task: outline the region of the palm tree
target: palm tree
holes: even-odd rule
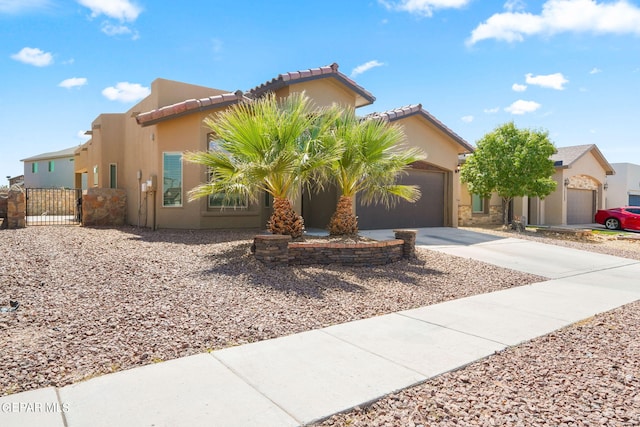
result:
[[[327,133],[340,112],[336,108],[324,109],[315,108],[308,97],[301,92],[279,100],[273,93],[252,102],[237,104],[225,111],[205,119],[204,124],[213,131],[219,143],[213,151],[188,153],[184,156],[189,161],[209,167],[210,181],[189,190],[189,201],[213,194],[223,193],[226,204],[237,200],[248,200],[256,203],[262,190],[273,197],[273,213],[266,227],[273,233],[290,235],[294,238],[301,236],[304,229],[303,218],[293,210],[292,202],[298,195],[302,186],[322,185],[328,174],[330,164],[339,157],[338,146],[325,144]]]
[[[405,138],[404,134],[400,128],[380,119],[369,118],[361,119],[357,118],[353,109],[347,109],[336,121],[333,136],[337,141],[334,145],[341,146],[342,156],[333,163],[333,178],[340,192],[340,196],[335,213],[330,218],[329,229],[331,235],[354,235],[358,233],[357,219],[353,208],[356,195],[361,192],[363,204],[381,203],[388,207],[393,206],[400,198],[415,203],[421,196],[418,186],[397,184],[397,178],[408,169],[409,164],[427,158],[420,150],[407,148],[401,145]]]

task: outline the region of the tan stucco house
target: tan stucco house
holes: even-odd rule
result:
[[[568,225],[593,223],[596,210],[605,208],[606,198],[607,177],[616,173],[595,144],[589,144],[557,148],[557,152],[551,157],[555,165],[555,172],[552,178],[557,184],[555,191],[543,199],[536,197],[515,198],[511,207],[511,218],[525,218],[528,224],[537,225]],[[459,225],[464,226],[482,224],[502,224],[501,199],[494,193],[490,199],[483,199],[468,192],[467,186],[463,184],[461,189]]]
[[[186,192],[208,178],[204,166],[183,162],[183,153],[187,151],[201,151],[209,149],[210,135],[202,120],[240,102],[247,102],[273,91],[279,98],[303,91],[320,107],[337,104],[356,108],[372,104],[376,97],[339,71],[337,63],[328,66],[282,74],[248,91],[226,91],[162,79],[152,82],[150,95],[124,113],[99,115],[92,124],[89,141],[76,150],[76,183],[86,176],[89,187],[116,188],[125,189],[127,197],[127,220],[128,224],[151,227],[199,229],[220,228],[264,228],[271,213],[270,197],[260,197],[260,203],[237,208],[227,208],[220,205],[220,199],[213,197],[188,203]],[[471,146],[417,104],[405,108],[377,114],[387,120],[399,123],[406,131],[408,143],[422,148],[428,155],[427,161],[417,165],[404,179],[423,185],[423,202],[411,207],[400,205],[389,211],[379,207],[363,208],[357,205],[356,210],[365,228],[380,225],[395,227],[434,225],[456,226],[459,179],[456,172],[458,155],[473,151]],[[325,228],[337,200],[337,191],[331,189],[321,194],[303,194],[296,200],[296,209],[302,213],[307,227]],[[374,221],[384,216],[384,224]]]

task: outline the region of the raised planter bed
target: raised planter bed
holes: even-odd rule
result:
[[[415,230],[394,230],[396,238],[391,240],[349,243],[319,242],[310,241],[304,242],[291,242],[290,236],[272,235],[259,235],[254,238],[255,255],[258,260],[269,266],[291,265],[332,264],[356,266],[363,266],[382,265],[398,261],[404,258],[415,258]]]

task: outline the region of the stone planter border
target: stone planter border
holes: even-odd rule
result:
[[[415,246],[416,230],[394,230],[396,238],[392,240],[354,243],[343,243],[291,242],[290,236],[274,235],[259,235],[254,238],[254,251],[256,259],[269,266],[328,264],[359,266],[383,265],[405,259],[415,258]]]

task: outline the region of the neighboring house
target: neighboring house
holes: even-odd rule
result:
[[[270,196],[261,197],[259,203],[238,208],[221,206],[221,197],[210,197],[188,203],[186,192],[204,181],[208,177],[206,167],[182,161],[185,151],[204,151],[216,143],[203,123],[205,118],[223,111],[233,104],[250,101],[272,91],[280,98],[303,91],[320,107],[336,104],[357,108],[375,102],[374,96],[338,70],[338,64],[283,74],[246,92],[232,92],[161,79],[155,80],[151,86],[151,94],[124,114],[101,114],[92,124],[91,139],[76,151],[76,181],[87,175],[89,186],[126,189],[127,198],[127,222],[134,225],[168,228],[263,228],[272,212]],[[379,223],[368,224],[370,217],[385,217],[385,223],[389,228],[425,225],[456,225],[458,190],[457,159],[459,154],[471,152],[473,148],[418,105],[378,114],[382,118],[399,123],[405,130],[409,144],[419,146],[428,153],[428,159],[415,167],[404,180],[422,185],[423,201],[411,207],[400,205],[388,212],[379,207],[369,208],[355,207],[363,229]],[[296,201],[295,207],[303,216],[307,227],[325,228],[338,198],[335,188],[319,194],[302,194]],[[411,216],[405,213],[411,208]]]
[[[24,175],[21,175],[13,177],[8,177],[9,185],[11,187],[15,185],[19,186],[20,187],[24,187]]]
[[[75,158],[74,153],[77,147],[71,147],[63,150],[41,154],[20,160],[24,163],[24,186],[27,188],[74,188],[75,181],[74,176],[75,167],[74,162]]]
[[[612,165],[616,173],[612,176],[608,178],[608,185],[606,203],[606,208],[612,208],[624,206],[640,206],[640,165],[628,163],[614,163]]]
[[[607,177],[616,173],[595,144],[557,148],[557,153],[550,158],[554,161],[556,171],[552,177],[557,184],[556,190],[545,198],[515,198],[510,209],[510,218],[525,218],[528,224],[539,225],[565,225],[593,223],[596,210],[605,208]],[[502,224],[501,211],[501,199],[494,193],[489,200],[468,193],[467,186],[463,184],[461,192],[459,225],[463,226],[481,224]]]

